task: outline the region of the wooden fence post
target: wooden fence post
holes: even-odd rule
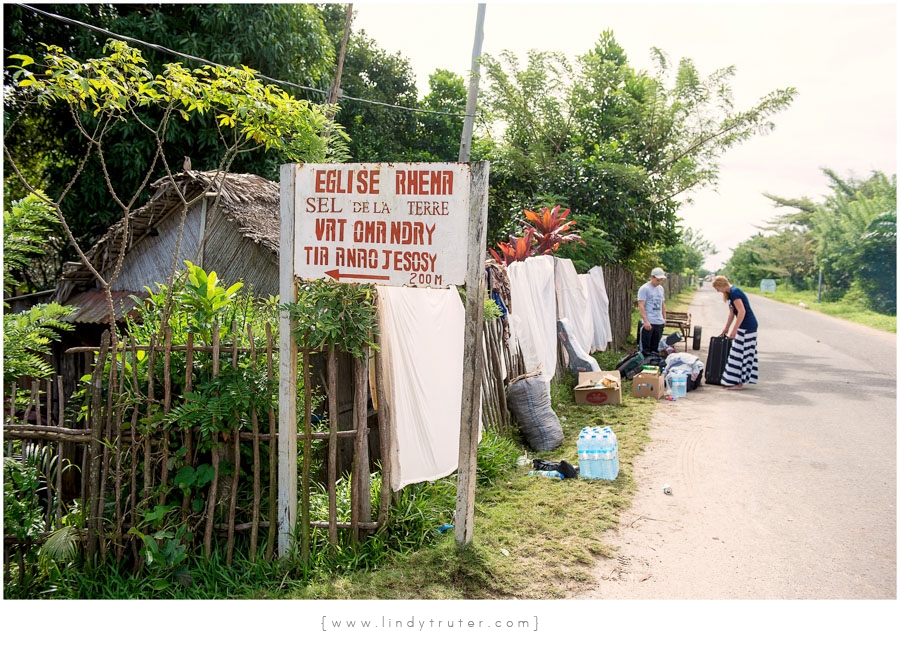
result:
[[[484,294],[486,285],[484,261],[487,220],[487,196],[489,162],[472,163],[469,196],[468,252],[467,257],[465,324],[463,362],[463,377],[455,522],[454,531],[457,545],[470,544],[473,538],[474,502],[477,462],[477,448],[480,425],[481,375],[483,367],[482,339]]]

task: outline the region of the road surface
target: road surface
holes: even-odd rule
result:
[[[634,465],[637,491],[632,508],[622,514],[619,526],[604,539],[619,548],[615,557],[602,560],[596,569],[597,588],[575,594],[575,599],[682,600],[896,600],[896,364],[896,336],[753,295],[749,297],[760,324],[758,347],[761,382],[736,393],[705,384],[678,401],[661,401],[653,422],[650,444]],[[688,351],[706,361],[709,337],[720,333],[728,315],[720,294],[707,285],[698,290],[690,308],[693,324],[702,326],[702,349]],[[671,485],[672,495],[662,493],[665,484]]]

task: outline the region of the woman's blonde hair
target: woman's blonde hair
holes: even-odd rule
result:
[[[713,288],[718,289],[731,286],[730,282],[727,277],[719,275],[714,278],[712,282]],[[723,292],[723,301],[728,301],[729,297],[727,292]]]

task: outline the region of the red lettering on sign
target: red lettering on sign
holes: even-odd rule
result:
[[[440,171],[418,170],[397,170],[395,178],[395,193],[399,195],[449,195],[453,193],[453,172],[448,170]]]
[[[316,193],[349,194],[377,194],[379,190],[379,180],[380,170],[363,169],[359,170],[347,169],[322,169],[315,172],[314,189]]]

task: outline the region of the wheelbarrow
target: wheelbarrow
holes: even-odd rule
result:
[[[700,350],[702,339],[702,327],[695,325],[691,330],[691,315],[689,312],[667,311],[666,314],[665,327],[677,328],[685,342],[685,351],[687,351],[688,338],[692,340],[692,350]]]
[[[691,314],[687,312],[667,311],[664,329],[669,328],[674,328],[678,330],[685,343],[685,351],[688,351],[688,339],[692,339],[692,346],[693,350],[700,350],[702,339],[702,327],[695,325],[691,331]],[[636,334],[636,339],[640,339],[642,324],[638,320]]]

